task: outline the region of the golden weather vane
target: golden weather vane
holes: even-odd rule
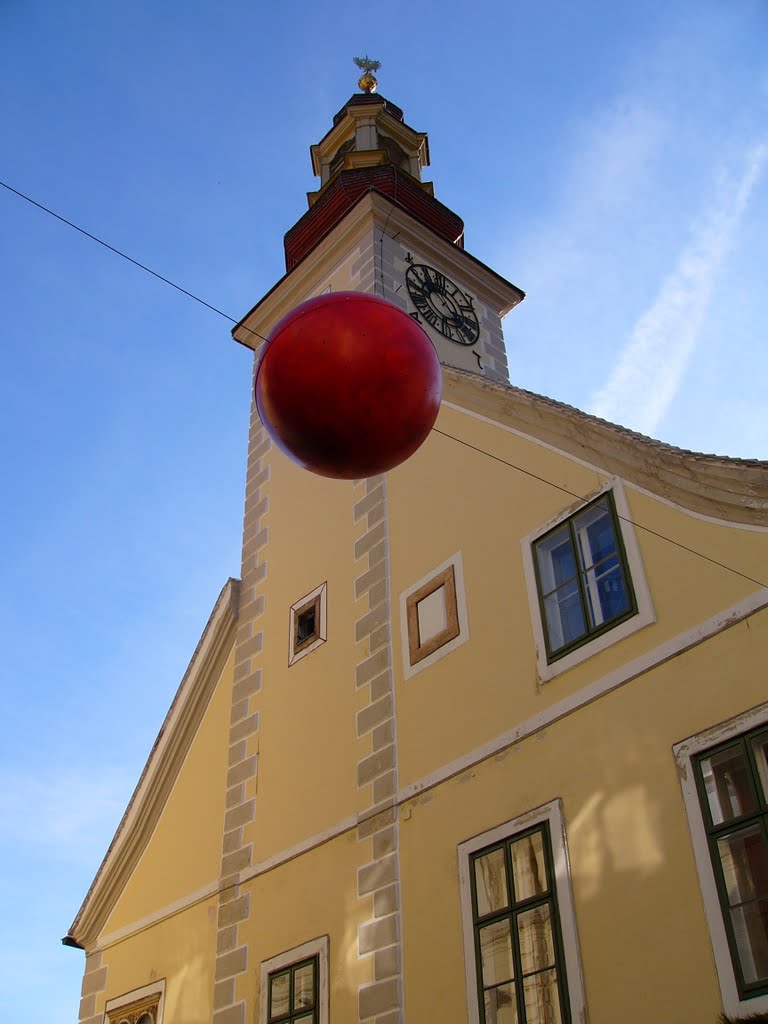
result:
[[[376,91],[378,84],[377,80],[373,72],[377,71],[381,66],[381,61],[370,59],[367,54],[363,57],[354,57],[353,62],[363,73],[358,81],[359,88],[364,92],[369,94]]]

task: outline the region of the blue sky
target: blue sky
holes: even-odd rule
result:
[[[513,383],[597,413],[685,448],[768,459],[768,326],[768,56],[768,8],[763,0],[497,2],[280,4],[0,0],[0,177],[239,319],[282,274],[282,235],[305,210],[305,192],[314,187],[308,150],[357,86],[352,56],[368,52],[382,61],[380,92],[402,106],[412,127],[429,132],[435,195],[465,219],[467,248],[528,293],[505,323]],[[227,322],[0,189],[0,448],[3,466],[1,606],[5,724],[0,763],[0,1015],[36,1023],[76,1021],[82,954],[59,945],[97,868],[216,596],[226,578],[238,572],[251,365],[246,351],[231,341]]]

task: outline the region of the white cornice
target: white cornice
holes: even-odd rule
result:
[[[229,579],[220,594],[155,742],[135,790],[108,850],[68,934],[87,950],[91,949],[146,846],[158,820],[214,691],[216,683],[231,651],[235,636],[239,595],[239,580]]]
[[[329,232],[300,264],[282,278],[251,310],[231,332],[235,340],[254,350],[261,347],[261,337],[266,337],[279,320],[299,303],[316,294],[321,284],[341,261],[347,258],[351,250],[374,230],[398,236],[402,244],[413,246],[424,259],[431,259],[449,274],[453,273],[489,307],[502,316],[522,300],[525,294],[465,250],[447,241],[421,223],[404,209],[376,190],[371,190],[363,196]]]

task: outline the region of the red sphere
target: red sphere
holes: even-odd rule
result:
[[[425,440],[437,417],[441,399],[441,370],[437,354],[427,334],[411,317],[391,303],[366,293],[338,292],[316,297],[296,307],[276,325],[263,349],[255,379],[255,396],[259,414],[274,443],[300,466],[323,476],[344,479],[361,479],[387,471],[411,456]]]

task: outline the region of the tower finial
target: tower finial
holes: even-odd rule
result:
[[[367,54],[363,57],[354,57],[353,61],[357,67],[364,72],[358,80],[358,87],[365,93],[370,94],[376,91],[378,84],[377,80],[373,72],[377,71],[381,66],[381,61],[370,59]]]

